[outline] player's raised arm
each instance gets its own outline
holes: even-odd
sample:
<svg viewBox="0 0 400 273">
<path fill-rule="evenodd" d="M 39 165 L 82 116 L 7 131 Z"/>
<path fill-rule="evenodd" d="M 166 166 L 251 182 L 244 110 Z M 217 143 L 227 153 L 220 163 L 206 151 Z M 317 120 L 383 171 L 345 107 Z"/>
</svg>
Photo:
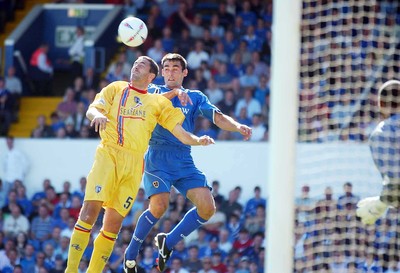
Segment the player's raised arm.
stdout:
<svg viewBox="0 0 400 273">
<path fill-rule="evenodd" d="M 245 140 L 249 140 L 251 136 L 252 132 L 251 128 L 247 126 L 237 122 L 232 118 L 231 117 L 221 113 L 216 112 L 214 118 L 215 126 L 216 124 L 219 128 L 227 131 L 238 132 L 243 135 L 243 139 Z"/>
<path fill-rule="evenodd" d="M 215 143 L 213 138 L 210 137 L 206 135 L 199 137 L 193 134 L 188 132 L 179 124 L 177 124 L 174 128 L 171 133 L 183 143 L 187 145 L 196 146 L 200 145 L 205 146 L 207 146 Z"/>
</svg>

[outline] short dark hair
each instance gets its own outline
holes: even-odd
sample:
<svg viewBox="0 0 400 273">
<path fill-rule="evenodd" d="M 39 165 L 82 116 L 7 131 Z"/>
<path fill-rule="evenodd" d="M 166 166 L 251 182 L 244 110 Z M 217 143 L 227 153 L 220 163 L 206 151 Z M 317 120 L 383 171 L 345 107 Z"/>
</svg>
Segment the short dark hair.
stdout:
<svg viewBox="0 0 400 273">
<path fill-rule="evenodd" d="M 149 61 L 150 65 L 150 73 L 156 74 L 155 75 L 155 77 L 157 77 L 159 73 L 159 67 L 155 60 L 154 61 L 151 57 L 145 56 L 141 56 L 145 59 Z"/>
<path fill-rule="evenodd" d="M 168 61 L 179 61 L 181 63 L 182 69 L 183 70 L 187 69 L 187 62 L 185 58 L 181 55 L 177 53 L 168 53 L 162 58 L 161 63 L 162 67 L 163 67 L 165 62 Z"/>
</svg>

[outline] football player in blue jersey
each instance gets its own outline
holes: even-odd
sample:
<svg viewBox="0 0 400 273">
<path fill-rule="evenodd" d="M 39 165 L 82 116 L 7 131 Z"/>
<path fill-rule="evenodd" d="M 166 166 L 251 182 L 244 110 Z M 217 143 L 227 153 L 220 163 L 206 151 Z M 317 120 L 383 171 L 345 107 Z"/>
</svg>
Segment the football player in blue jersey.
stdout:
<svg viewBox="0 0 400 273">
<path fill-rule="evenodd" d="M 362 222 L 366 224 L 374 224 L 378 218 L 382 216 L 388 207 L 400 208 L 400 81 L 394 80 L 390 80 L 383 84 L 379 91 L 379 102 L 380 112 L 383 119 L 378 125 L 372 133 L 370 139 L 370 148 L 374 162 L 380 173 L 383 181 L 382 190 L 379 196 L 363 198 L 358 204 L 357 216 L 361 217 Z"/>
<path fill-rule="evenodd" d="M 171 255 L 173 248 L 179 241 L 187 236 L 207 221 L 215 212 L 215 205 L 210 187 L 203 172 L 196 167 L 193 161 L 190 146 L 184 145 L 169 132 L 158 125 L 152 134 L 149 148 L 145 157 L 145 166 L 143 180 L 145 191 L 150 200 L 149 208 L 140 215 L 130 243 L 126 250 L 124 260 L 124 269 L 126 273 L 133 273 L 137 271 L 136 257 L 144 240 L 152 228 L 167 210 L 169 203 L 170 190 L 173 185 L 179 192 L 193 203 L 194 207 L 186 213 L 181 221 L 168 234 L 160 233 L 156 235 L 155 242 L 159 252 L 158 267 L 161 272 L 165 270 L 167 262 Z M 237 122 L 232 118 L 222 113 L 216 106 L 212 105 L 208 99 L 201 91 L 182 88 L 183 79 L 188 75 L 187 62 L 180 54 L 170 53 L 164 56 L 161 62 L 162 68 L 162 75 L 164 79 L 165 85 L 149 85 L 149 92 L 159 93 L 170 99 L 175 107 L 180 108 L 186 117 L 182 126 L 189 132 L 193 132 L 196 118 L 200 115 L 208 119 L 223 130 L 242 133 L 244 140 L 250 139 L 252 131 L 250 127 Z"/>
</svg>

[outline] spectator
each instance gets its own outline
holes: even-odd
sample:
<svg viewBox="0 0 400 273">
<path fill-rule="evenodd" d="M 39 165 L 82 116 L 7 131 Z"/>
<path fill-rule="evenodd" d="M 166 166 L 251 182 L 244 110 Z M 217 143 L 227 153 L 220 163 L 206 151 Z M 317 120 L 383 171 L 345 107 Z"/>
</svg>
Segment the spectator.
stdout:
<svg viewBox="0 0 400 273">
<path fill-rule="evenodd" d="M 195 83 L 198 87 L 198 90 L 205 90 L 207 87 L 208 82 L 205 78 L 204 75 L 203 70 L 200 66 L 200 68 L 195 70 L 194 77 L 193 81 L 195 81 Z M 194 88 L 189 88 L 192 89 L 196 89 Z"/>
<path fill-rule="evenodd" d="M 242 64 L 242 59 L 241 55 L 237 54 L 233 56 L 233 60 L 228 65 L 228 69 L 227 69 L 229 74 L 236 78 L 238 78 L 243 75 L 245 74 L 246 66 Z"/>
<path fill-rule="evenodd" d="M 259 186 L 255 186 L 257 187 L 254 187 L 254 197 L 251 198 L 247 201 L 244 212 L 246 216 L 246 217 L 251 216 L 255 216 L 256 214 L 256 208 L 260 205 L 266 208 L 266 199 L 261 197 L 261 189 Z"/>
<path fill-rule="evenodd" d="M 212 53 L 210 57 L 210 63 L 213 64 L 215 60 L 217 60 L 223 63 L 228 63 L 229 61 L 229 57 L 226 53 L 225 51 L 223 42 L 219 41 L 218 41 L 216 45 L 212 50 Z"/>
<path fill-rule="evenodd" d="M 247 27 L 247 26 L 254 25 L 252 26 L 256 25 L 257 16 L 256 15 L 251 9 L 251 6 L 250 1 L 244 1 L 242 4 L 242 11 L 239 12 L 238 15 L 243 21 L 243 25 Z"/>
<path fill-rule="evenodd" d="M 237 55 L 241 56 L 242 61 L 241 62 L 242 64 L 247 66 L 251 61 L 251 53 L 248 49 L 247 41 L 241 40 L 238 47 L 235 51 L 231 56 L 231 61 L 232 63 L 235 58 L 235 55 Z"/>
<path fill-rule="evenodd" d="M 160 2 L 160 7 L 161 13 L 164 18 L 169 18 L 172 14 L 178 10 L 179 6 L 178 1 L 174 0 L 165 0 Z"/>
<path fill-rule="evenodd" d="M 245 220 L 244 227 L 248 230 L 250 234 L 254 234 L 259 231 L 263 232 L 265 231 L 266 213 L 266 207 L 263 205 L 257 205 L 254 216 L 247 216 Z"/>
<path fill-rule="evenodd" d="M 262 118 L 261 114 L 255 113 L 257 114 L 253 114 L 252 123 L 252 129 L 253 131 L 250 141 L 264 141 L 268 139 L 268 137 L 267 133 L 268 133 L 267 129 L 263 123 L 262 122 Z"/>
<path fill-rule="evenodd" d="M 51 183 L 50 179 L 47 179 L 47 178 L 43 180 L 42 185 L 42 190 L 39 191 L 34 193 L 32 198 L 31 200 L 34 207 L 38 207 L 40 204 L 42 200 L 42 199 L 46 198 L 46 190 L 50 185 L 51 187 Z"/>
<path fill-rule="evenodd" d="M 165 54 L 165 51 L 163 50 L 162 43 L 161 39 L 158 39 L 154 41 L 154 45 L 147 51 L 147 55 L 152 58 L 158 63 L 160 63 L 162 58 Z"/>
<path fill-rule="evenodd" d="M 345 208 L 346 204 L 350 204 L 349 203 L 354 207 L 356 207 L 356 205 L 360 199 L 358 196 L 354 195 L 352 191 L 353 187 L 352 183 L 350 182 L 346 182 L 343 186 L 344 194 L 340 196 L 339 196 L 338 200 L 337 205 L 338 210 L 342 210 Z"/>
<path fill-rule="evenodd" d="M 30 224 L 26 216 L 24 216 L 21 212 L 21 208 L 19 205 L 15 204 L 10 204 L 11 210 L 11 215 L 5 219 L 3 226 L 3 231 L 4 229 L 5 236 L 11 239 L 15 238 L 19 232 L 21 232 L 27 235 L 30 227 Z"/>
<path fill-rule="evenodd" d="M 139 266 L 145 269 L 147 273 L 148 272 L 149 272 L 152 267 L 156 264 L 156 261 L 154 257 L 154 252 L 152 247 L 151 246 L 147 246 L 145 247 L 144 248 L 143 255 L 143 259 L 140 260 Z"/>
<path fill-rule="evenodd" d="M 211 257 L 204 257 L 202 260 L 202 269 L 197 272 L 200 273 L 219 273 L 213 269 L 212 268 L 212 261 Z"/>
<path fill-rule="evenodd" d="M 85 85 L 84 80 L 82 75 L 80 76 L 78 76 L 73 79 L 73 85 L 71 86 L 74 92 L 74 101 L 77 102 L 84 101 L 84 95 L 82 95 L 86 92 L 85 89 Z"/>
<path fill-rule="evenodd" d="M 77 105 L 77 104 L 75 100 L 75 92 L 71 87 L 67 87 L 65 91 L 64 98 L 64 100 L 58 104 L 57 109 L 57 115 L 64 121 L 71 115 L 76 113 Z"/>
<path fill-rule="evenodd" d="M 14 106 L 14 112 L 13 116 L 16 118 L 19 110 L 21 97 L 23 89 L 22 88 L 22 83 L 20 79 L 20 78 L 15 75 L 16 71 L 14 66 L 10 66 L 7 71 L 7 75 L 5 77 L 5 89 L 9 91 L 11 101 Z"/>
<path fill-rule="evenodd" d="M 63 128 L 59 129 L 65 131 L 65 137 L 68 138 L 77 138 L 78 136 L 78 132 L 75 131 L 74 126 L 74 122 L 70 119 L 68 117 L 65 123 L 65 128 Z"/>
<path fill-rule="evenodd" d="M 60 244 L 61 238 L 61 228 L 56 226 L 54 226 L 52 231 L 51 238 L 45 241 L 44 244 L 44 245 L 51 244 L 53 245 L 53 248 L 57 248 Z"/>
<path fill-rule="evenodd" d="M 207 89 L 204 90 L 204 92 L 207 96 L 211 103 L 216 105 L 224 98 L 224 94 L 220 88 L 219 89 L 214 79 L 210 79 L 207 83 Z"/>
<path fill-rule="evenodd" d="M 259 102 L 255 99 L 253 97 L 253 91 L 252 89 L 248 87 L 249 88 L 245 88 L 243 98 L 242 98 L 238 100 L 235 109 L 235 116 L 239 116 L 240 112 L 240 110 L 244 107 L 248 108 L 247 109 L 247 114 L 248 118 L 252 118 L 254 114 L 260 114 L 261 112 L 261 106 Z"/>
<path fill-rule="evenodd" d="M 211 258 L 212 260 L 212 269 L 219 273 L 226 273 L 227 271 L 227 266 L 223 263 L 222 259 L 221 252 L 214 252 Z"/>
<path fill-rule="evenodd" d="M 81 177 L 79 181 L 79 189 L 75 190 L 72 195 L 74 196 L 78 196 L 82 201 L 85 193 L 85 192 L 87 181 L 86 177 Z"/>
<path fill-rule="evenodd" d="M 115 64 L 115 68 L 111 72 L 107 74 L 106 79 L 109 82 L 118 81 L 127 80 L 130 74 L 131 73 L 127 74 L 123 71 L 123 63 L 118 62 L 118 63 Z"/>
<path fill-rule="evenodd" d="M 188 55 L 186 59 L 187 59 L 187 61 L 189 69 L 194 70 L 200 67 L 202 61 L 210 62 L 209 61 L 209 55 L 203 48 L 203 41 L 201 40 L 197 40 L 195 43 L 194 50 L 191 50 Z"/>
<path fill-rule="evenodd" d="M 259 84 L 259 78 L 254 72 L 254 65 L 250 63 L 250 64 L 247 65 L 246 68 L 245 74 L 241 75 L 239 78 L 240 86 L 243 88 L 250 88 L 254 91 Z"/>
<path fill-rule="evenodd" d="M 297 220 L 302 223 L 307 222 L 305 221 L 312 220 L 310 218 L 315 201 L 310 197 L 310 186 L 306 185 L 303 185 L 301 189 L 301 196 L 295 199 L 295 209 L 296 207 Z"/>
<path fill-rule="evenodd" d="M 0 136 L 4 136 L 8 135 L 9 129 L 13 120 L 14 102 L 13 104 L 12 98 L 10 93 L 5 87 L 5 83 L 4 78 L 0 77 Z"/>
<path fill-rule="evenodd" d="M 112 63 L 107 71 L 107 75 L 124 75 L 128 76 L 130 75 L 131 67 L 130 63 L 127 60 L 127 55 L 125 51 L 123 51 L 118 54 L 118 56 L 117 61 L 116 61 Z M 118 69 L 117 67 L 118 65 Z"/>
<path fill-rule="evenodd" d="M 237 191 L 233 190 L 232 189 L 229 193 L 229 195 L 228 199 L 224 201 L 221 205 L 221 211 L 224 212 L 228 219 L 233 215 L 231 214 L 241 215 L 243 209 L 242 205 L 238 202 L 239 197 L 239 193 Z"/>
<path fill-rule="evenodd" d="M 243 40 L 247 42 L 248 48 L 249 51 L 253 53 L 256 52 L 260 51 L 262 47 L 262 42 L 263 42 L 261 38 L 256 36 L 255 33 L 255 29 L 254 25 L 250 25 L 246 27 L 246 33 L 243 37 Z"/>
<path fill-rule="evenodd" d="M 199 259 L 198 257 L 199 253 L 199 247 L 196 245 L 190 245 L 188 249 L 188 258 L 186 258 L 183 262 L 182 266 L 191 272 L 196 271 L 194 272 L 198 272 L 202 267 L 202 263 Z"/>
<path fill-rule="evenodd" d="M 40 205 L 39 210 L 39 215 L 34 218 L 31 224 L 31 232 L 30 237 L 35 241 L 40 244 L 42 243 L 51 237 L 53 225 L 53 221 L 49 213 L 49 210 L 46 205 Z"/>
<path fill-rule="evenodd" d="M 165 52 L 171 52 L 174 50 L 175 46 L 175 40 L 172 36 L 172 31 L 170 27 L 167 26 L 163 28 L 162 35 L 162 42 L 163 48 Z"/>
<path fill-rule="evenodd" d="M 84 82 L 84 87 L 86 90 L 91 89 L 97 89 L 99 84 L 99 80 L 100 80 L 98 75 L 95 71 L 93 67 L 88 67 L 85 72 L 83 76 Z"/>
<path fill-rule="evenodd" d="M 60 242 L 54 250 L 55 261 L 56 259 L 57 261 L 57 255 L 61 260 L 66 261 L 68 257 L 68 251 L 70 240 L 70 239 L 71 238 L 63 236 L 65 237 L 61 237 Z"/>
<path fill-rule="evenodd" d="M 196 13 L 194 16 L 193 21 L 187 18 L 184 12 L 179 12 L 180 19 L 181 19 L 189 30 L 190 34 L 190 37 L 194 39 L 201 39 L 204 35 L 204 29 L 203 25 L 202 16 L 200 13 Z"/>
<path fill-rule="evenodd" d="M 48 56 L 49 45 L 43 42 L 33 53 L 31 56 L 30 61 L 31 72 L 30 73 L 34 86 L 34 90 L 33 91 L 35 95 L 47 95 L 51 94 L 52 90 L 53 67 L 50 60 Z"/>
<path fill-rule="evenodd" d="M 24 250 L 24 255 L 22 255 L 20 260 L 20 264 L 23 270 L 23 272 L 35 272 L 35 250 L 33 245 L 31 244 L 26 244 Z"/>
<path fill-rule="evenodd" d="M 269 77 L 265 75 L 261 75 L 259 78 L 259 83 L 254 92 L 254 96 L 256 100 L 257 99 L 262 106 L 264 106 L 266 99 L 266 97 L 270 95 L 269 81 Z M 269 97 L 268 100 L 269 102 Z"/>
<path fill-rule="evenodd" d="M 224 37 L 225 30 L 223 26 L 220 23 L 220 19 L 217 13 L 213 13 L 211 16 L 209 30 L 210 30 L 210 34 L 213 40 L 218 41 Z"/>
<path fill-rule="evenodd" d="M 224 30 L 226 30 L 231 26 L 233 25 L 234 19 L 233 15 L 227 11 L 227 6 L 226 2 L 222 1 L 218 3 L 218 9 L 216 13 L 217 16 L 219 20 L 219 25 L 221 25 L 222 26 Z"/>
<path fill-rule="evenodd" d="M 5 186 L 3 181 L 4 180 L 0 179 L 0 208 L 3 208 L 6 203 L 6 199 L 8 194 L 9 188 L 9 186 Z M 2 214 L 0 218 L 1 220 L 2 218 Z"/>
<path fill-rule="evenodd" d="M 176 52 L 181 52 L 179 53 L 183 56 L 187 56 L 190 51 L 193 44 L 194 44 L 194 40 L 190 35 L 190 33 L 188 29 L 186 28 L 182 28 L 180 34 L 180 36 L 176 38 L 176 42 L 177 48 Z"/>
<path fill-rule="evenodd" d="M 64 122 L 60 117 L 57 112 L 54 112 L 50 114 L 51 124 L 50 126 L 52 129 L 54 133 L 54 136 L 56 136 L 56 132 L 61 128 L 64 128 L 65 126 Z"/>
<path fill-rule="evenodd" d="M 219 230 L 219 248 L 226 253 L 230 253 L 230 252 L 232 249 L 232 243 L 229 238 L 230 237 L 229 230 L 224 227 Z"/>
<path fill-rule="evenodd" d="M 234 88 L 234 84 L 235 78 L 228 74 L 227 69 L 227 64 L 216 60 L 214 63 L 215 66 L 216 64 L 217 72 L 214 77 L 214 79 L 218 87 L 225 91 L 225 90 Z"/>
<path fill-rule="evenodd" d="M 224 253 L 219 247 L 219 240 L 218 236 L 211 236 L 210 240 L 208 245 L 199 249 L 199 257 L 202 258 L 206 257 L 210 257 L 216 253 L 220 253 L 223 259 L 226 257 L 227 253 Z"/>
<path fill-rule="evenodd" d="M 230 89 L 229 89 L 224 92 L 224 99 L 217 104 L 218 108 L 224 113 L 225 113 L 230 116 L 235 116 L 234 111 L 235 113 L 236 103 L 235 96 L 233 91 Z"/>
<path fill-rule="evenodd" d="M 173 273 L 189 273 L 189 272 L 186 268 L 182 267 L 182 259 L 178 257 L 173 257 L 175 258 L 171 258 L 171 270 L 168 272 Z"/>
<path fill-rule="evenodd" d="M 85 53 L 84 50 L 84 46 L 85 32 L 84 27 L 80 26 L 77 26 L 76 29 L 75 34 L 74 41 L 70 48 L 69 47 L 68 53 L 70 57 L 71 67 L 71 75 L 73 79 L 77 77 L 81 77 L 83 74 L 83 62 Z"/>
<path fill-rule="evenodd" d="M 214 198 L 215 202 L 219 202 L 220 204 L 224 201 L 224 197 L 223 195 L 219 193 L 220 184 L 219 181 L 215 180 L 212 183 L 212 194 Z"/>
<path fill-rule="evenodd" d="M 239 231 L 238 236 L 236 239 L 233 243 L 233 248 L 242 256 L 246 256 L 249 254 L 251 246 L 252 246 L 253 242 L 247 229 L 244 228 Z"/>
<path fill-rule="evenodd" d="M 239 122 L 248 126 L 250 126 L 252 125 L 252 121 L 248 116 L 247 111 L 247 107 L 242 107 L 242 109 L 240 111 L 239 116 L 236 117 L 236 120 Z M 234 135 L 236 139 L 240 138 L 241 137 L 236 134 Z"/>
<path fill-rule="evenodd" d="M 236 39 L 235 38 L 234 34 L 231 30 L 227 30 L 224 35 L 224 36 L 221 40 L 221 41 L 224 45 L 224 49 L 226 54 L 231 58 L 233 54 L 237 49 L 239 45 Z"/>
<path fill-rule="evenodd" d="M 65 269 L 65 259 L 63 259 L 63 256 L 59 254 L 58 253 L 55 257 L 54 269 L 53 267 L 49 272 L 50 273 L 63 273 Z"/>
<path fill-rule="evenodd" d="M 171 28 L 173 35 L 177 35 L 182 27 L 184 26 L 188 27 L 184 19 L 185 18 L 190 21 L 193 20 L 193 15 L 189 9 L 188 4 L 187 2 L 180 2 L 178 8 L 178 10 L 176 11 L 168 17 L 167 25 Z M 167 50 L 165 51 L 169 52 L 171 51 Z"/>
<path fill-rule="evenodd" d="M 6 139 L 7 147 L 8 149 L 3 159 L 4 181 L 6 188 L 12 185 L 16 179 L 17 180 L 24 181 L 25 177 L 28 172 L 30 164 L 28 159 L 25 154 L 21 151 L 19 149 L 15 148 L 14 137 L 8 136 Z"/>
<path fill-rule="evenodd" d="M 14 183 L 17 194 L 17 202 L 20 207 L 21 207 L 21 211 L 26 217 L 30 218 L 32 213 L 33 213 L 33 208 L 32 203 L 28 198 L 26 194 L 26 187 L 21 183 L 23 182 L 19 180 L 15 180 Z M 16 185 L 17 182 L 20 182 L 20 184 Z"/>
<path fill-rule="evenodd" d="M 37 126 L 32 130 L 31 135 L 32 138 L 46 138 L 53 137 L 54 135 L 54 133 L 52 129 L 46 122 L 46 116 L 42 114 L 37 117 Z"/>
</svg>

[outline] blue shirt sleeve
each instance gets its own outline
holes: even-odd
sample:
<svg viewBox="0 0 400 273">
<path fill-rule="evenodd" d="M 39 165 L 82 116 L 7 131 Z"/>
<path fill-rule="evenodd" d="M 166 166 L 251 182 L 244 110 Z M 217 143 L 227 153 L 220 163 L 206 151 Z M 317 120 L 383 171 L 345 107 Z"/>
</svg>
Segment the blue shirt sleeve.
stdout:
<svg viewBox="0 0 400 273">
<path fill-rule="evenodd" d="M 199 91 L 194 91 L 192 92 L 197 92 L 198 96 L 195 112 L 195 116 L 201 115 L 202 116 L 208 119 L 212 122 L 214 123 L 214 114 L 215 112 L 220 113 L 222 112 L 214 105 L 209 101 L 208 97 L 201 92 Z"/>
</svg>

